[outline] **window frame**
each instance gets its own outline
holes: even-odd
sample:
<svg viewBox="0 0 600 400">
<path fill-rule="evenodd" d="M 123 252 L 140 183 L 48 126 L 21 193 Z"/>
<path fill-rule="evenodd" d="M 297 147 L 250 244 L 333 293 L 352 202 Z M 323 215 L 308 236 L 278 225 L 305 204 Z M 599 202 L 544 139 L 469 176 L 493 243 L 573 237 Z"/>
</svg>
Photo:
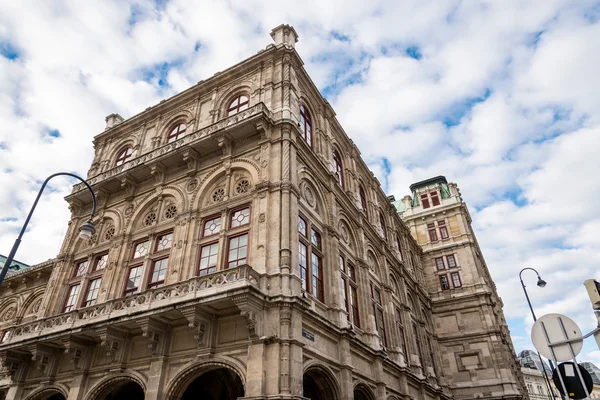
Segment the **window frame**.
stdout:
<svg viewBox="0 0 600 400">
<path fill-rule="evenodd" d="M 449 238 L 449 234 L 445 220 L 440 220 L 436 222 L 439 230 L 441 240 L 444 240 Z"/>
<path fill-rule="evenodd" d="M 437 271 L 444 271 L 446 268 L 446 266 L 444 262 L 444 257 L 442 256 L 434 259 L 434 264 L 436 268 Z M 441 269 L 440 266 L 440 261 L 441 263 Z"/>
<path fill-rule="evenodd" d="M 343 165 L 341 157 L 337 149 L 333 149 L 333 156 L 334 166 L 336 178 L 338 183 L 342 189 L 345 187 L 344 180 Z"/>
<path fill-rule="evenodd" d="M 379 221 L 382 231 L 384 239 L 387 241 L 388 237 L 387 230 L 387 225 L 385 221 L 385 218 L 381 210 L 379 212 Z"/>
<path fill-rule="evenodd" d="M 224 269 L 235 268 L 248 263 L 249 253 L 249 243 L 250 237 L 248 231 L 233 235 L 227 237 L 227 241 L 226 258 L 224 266 Z M 232 266 L 228 265 L 233 261 L 230 259 L 231 241 L 234 239 L 242 237 L 242 236 L 246 236 L 246 254 L 244 258 L 246 262 L 240 263 L 239 262 L 242 258 L 235 259 L 236 265 Z M 242 247 L 237 247 L 238 251 Z"/>
<path fill-rule="evenodd" d="M 86 290 L 82 302 L 82 306 L 83 308 L 92 306 L 96 305 L 102 282 L 102 276 L 99 276 L 92 278 L 88 281 L 86 285 Z M 91 299 L 87 297 L 90 295 L 90 290 L 92 290 L 95 292 L 95 297 Z M 98 286 L 93 289 L 90 287 L 96 282 L 98 282 Z M 92 304 L 87 304 L 90 303 Z"/>
<path fill-rule="evenodd" d="M 342 254 L 339 254 L 338 263 L 340 267 L 341 278 L 341 283 L 344 289 L 344 306 L 347 313 L 347 320 L 354 326 L 360 328 L 360 315 L 359 306 L 358 285 L 356 275 L 356 269 L 350 260 Z"/>
<path fill-rule="evenodd" d="M 449 254 L 451 255 L 446 255 L 446 264 L 448 265 L 448 269 L 453 268 L 457 268 L 458 266 L 457 261 L 456 263 L 456 258 L 454 254 Z M 455 264 L 453 265 L 452 266 L 450 260 L 452 260 L 452 264 Z"/>
<path fill-rule="evenodd" d="M 322 234 L 320 229 L 308 219 L 299 214 L 297 227 L 298 231 L 299 243 L 298 249 L 299 253 L 299 261 L 298 266 L 302 285 L 302 289 L 313 296 L 318 300 L 323 303 L 325 302 L 324 279 L 324 259 L 325 255 L 323 247 Z M 306 266 L 305 271 L 301 264 L 300 249 L 302 245 L 306 250 Z M 300 221 L 304 221 L 306 235 L 310 234 L 309 238 L 299 231 Z M 313 232 L 317 233 L 321 239 L 319 241 L 319 246 L 312 242 Z M 314 270 L 315 266 L 313 262 L 313 256 L 316 256 L 318 260 L 316 267 L 316 275 Z M 306 279 L 302 279 L 302 272 L 306 272 Z M 317 278 L 317 288 L 314 287 L 314 279 Z"/>
<path fill-rule="evenodd" d="M 227 117 L 235 115 L 242 111 L 247 110 L 250 106 L 250 95 L 243 93 L 241 93 L 236 96 L 228 103 L 228 107 L 226 111 Z M 241 100 L 243 96 L 247 99 L 243 102 Z M 236 102 L 236 105 L 232 105 Z"/>
<path fill-rule="evenodd" d="M 395 309 L 396 325 L 397 323 L 398 332 L 400 339 L 401 348 L 403 352 L 404 357 L 408 360 L 408 349 L 402 314 L 400 309 L 396 304 L 394 308 Z"/>
<path fill-rule="evenodd" d="M 312 147 L 313 129 L 312 120 L 310 112 L 305 104 L 300 104 L 300 120 L 299 124 L 300 124 L 301 135 L 305 143 L 310 147 Z"/>
<path fill-rule="evenodd" d="M 228 219 L 228 228 L 229 230 L 233 230 L 247 226 L 251 225 L 251 207 L 248 205 L 244 205 L 246 206 L 236 208 L 232 210 L 229 214 Z M 233 227 L 233 215 L 237 212 L 245 210 L 246 208 L 248 211 L 248 222 L 241 224 L 237 226 Z"/>
<path fill-rule="evenodd" d="M 182 138 L 187 135 L 188 124 L 184 121 L 180 121 L 171 125 L 166 138 L 166 144 L 172 143 Z M 181 131 L 180 127 L 183 125 L 184 127 Z M 174 131 L 177 130 L 177 132 Z"/>
<path fill-rule="evenodd" d="M 462 281 L 462 280 L 458 271 L 454 272 L 451 272 L 451 280 L 453 288 L 460 288 L 463 286 Z M 458 280 L 459 286 L 455 285 L 455 281 L 454 279 L 455 277 L 459 279 Z"/>
<path fill-rule="evenodd" d="M 126 279 L 124 283 L 123 296 L 127 297 L 134 294 L 139 292 L 143 284 L 144 270 L 143 272 L 144 267 L 143 263 L 134 265 L 128 266 L 127 272 Z M 131 276 L 131 271 L 140 267 L 140 273 L 135 277 L 139 277 L 139 283 L 136 287 L 129 289 L 127 288 L 129 280 Z"/>
<path fill-rule="evenodd" d="M 376 286 L 377 285 L 370 281 L 371 295 L 371 299 L 376 326 L 377 331 L 383 343 L 384 347 L 387 347 L 387 334 L 385 326 L 385 314 L 383 309 L 381 293 L 381 289 Z M 379 294 L 376 298 L 375 293 Z"/>
<path fill-rule="evenodd" d="M 428 235 L 430 240 L 430 242 L 434 243 L 438 241 L 438 238 L 437 233 L 435 227 L 435 223 L 432 222 L 427 224 Z"/>
<path fill-rule="evenodd" d="M 117 154 L 117 156 L 115 160 L 114 166 L 120 166 L 130 161 L 134 154 L 134 150 L 132 146 L 124 146 Z M 130 151 L 130 153 L 127 152 Z"/>
<path fill-rule="evenodd" d="M 170 254 L 162 257 L 153 258 L 150 265 L 147 283 L 146 286 L 147 289 L 155 289 L 163 286 L 165 282 L 167 274 L 169 263 Z M 167 260 L 167 264 L 164 270 L 164 276 L 162 280 L 152 281 L 155 272 L 155 268 L 158 263 L 164 261 L 162 260 Z"/>
<path fill-rule="evenodd" d="M 431 207 L 428 195 L 428 193 L 425 193 L 420 195 L 421 204 L 423 209 L 427 209 Z"/>
<path fill-rule="evenodd" d="M 220 215 L 212 215 L 207 217 L 203 219 L 202 228 L 200 237 L 203 239 L 204 238 L 212 237 L 219 234 L 222 230 L 223 226 L 222 219 L 223 219 L 222 215 L 218 214 Z M 214 220 L 219 220 L 218 229 L 218 231 L 214 233 L 206 234 L 206 226 L 209 222 L 216 221 Z"/>
<path fill-rule="evenodd" d="M 443 275 L 439 275 L 440 286 L 442 291 L 448 290 L 451 289 L 449 280 L 448 279 L 447 274 L 441 274 Z M 444 282 L 445 280 L 445 284 Z"/>
<path fill-rule="evenodd" d="M 69 285 L 69 286 L 65 300 L 62 309 L 62 313 L 70 312 L 77 309 L 78 298 L 81 290 L 80 290 L 82 282 L 80 281 L 77 282 Z M 71 291 L 73 287 L 77 287 L 77 292 L 72 295 Z M 73 298 L 73 303 L 69 305 L 69 299 Z M 68 310 L 66 309 L 69 308 Z"/>
<path fill-rule="evenodd" d="M 438 192 L 436 189 L 435 191 L 433 191 L 429 192 L 429 196 L 431 200 L 431 206 L 433 207 L 438 206 L 441 204 Z"/>
<path fill-rule="evenodd" d="M 104 253 L 94 257 L 91 270 L 90 273 L 93 273 L 105 270 L 107 266 L 108 262 L 108 252 L 104 252 Z M 105 264 L 103 268 L 98 269 L 98 265 L 99 261 L 104 257 L 106 257 Z"/>
<path fill-rule="evenodd" d="M 368 219 L 369 214 L 368 211 L 368 204 L 366 199 L 366 195 L 364 191 L 364 189 L 361 184 L 359 187 L 359 194 L 361 205 Z"/>
</svg>

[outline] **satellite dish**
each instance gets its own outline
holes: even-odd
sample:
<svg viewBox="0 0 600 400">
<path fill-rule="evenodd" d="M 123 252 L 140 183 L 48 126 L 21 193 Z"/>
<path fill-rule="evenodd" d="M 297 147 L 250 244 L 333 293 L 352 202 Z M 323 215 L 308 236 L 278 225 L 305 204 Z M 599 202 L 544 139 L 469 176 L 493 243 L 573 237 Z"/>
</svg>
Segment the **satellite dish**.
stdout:
<svg viewBox="0 0 600 400">
<path fill-rule="evenodd" d="M 531 338 L 535 348 L 545 357 L 549 359 L 553 359 L 559 362 L 571 360 L 581 352 L 583 345 L 583 339 L 581 330 L 574 321 L 565 315 L 552 313 L 553 314 L 547 314 L 539 318 L 532 327 Z M 563 341 L 569 339 L 576 339 L 571 343 L 573 354 L 571 354 L 568 343 L 557 345 L 552 347 L 554 351 L 554 358 L 548 344 Z"/>
</svg>

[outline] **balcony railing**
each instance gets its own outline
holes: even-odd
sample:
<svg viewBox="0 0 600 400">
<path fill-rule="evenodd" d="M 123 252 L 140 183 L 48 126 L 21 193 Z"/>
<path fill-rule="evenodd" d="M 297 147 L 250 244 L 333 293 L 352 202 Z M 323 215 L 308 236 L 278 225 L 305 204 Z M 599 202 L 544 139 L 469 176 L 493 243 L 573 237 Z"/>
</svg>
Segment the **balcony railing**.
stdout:
<svg viewBox="0 0 600 400">
<path fill-rule="evenodd" d="M 241 122 L 257 115 L 262 114 L 268 118 L 272 119 L 272 114 L 265 104 L 261 102 L 249 108 L 231 116 L 225 118 L 217 122 L 187 135 L 171 143 L 165 144 L 147 153 L 140 155 L 132 160 L 121 165 L 110 169 L 87 179 L 87 182 L 92 185 L 142 164 L 146 164 L 170 151 L 195 143 L 212 134 L 225 128 L 233 126 Z M 82 183 L 74 185 L 72 193 L 85 189 Z"/>
<path fill-rule="evenodd" d="M 135 313 L 184 302 L 197 298 L 206 297 L 224 290 L 228 290 L 250 286 L 254 286 L 258 288 L 260 275 L 247 264 L 233 268 L 227 269 L 203 276 L 149 290 L 126 297 L 110 300 L 106 302 L 38 320 L 12 328 L 9 338 L 3 344 L 7 344 L 38 336 L 68 329 L 78 328 L 97 321 L 116 318 Z"/>
</svg>

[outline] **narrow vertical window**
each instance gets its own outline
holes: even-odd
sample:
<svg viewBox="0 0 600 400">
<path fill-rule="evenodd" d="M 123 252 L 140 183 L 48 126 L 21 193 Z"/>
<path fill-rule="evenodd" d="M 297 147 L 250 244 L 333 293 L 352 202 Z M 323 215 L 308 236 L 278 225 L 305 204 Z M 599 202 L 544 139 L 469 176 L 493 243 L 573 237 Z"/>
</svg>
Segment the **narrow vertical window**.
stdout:
<svg viewBox="0 0 600 400">
<path fill-rule="evenodd" d="M 383 234 L 384 237 L 387 241 L 387 229 L 384 217 L 382 213 L 380 211 L 379 216 L 380 224 Z"/>
<path fill-rule="evenodd" d="M 428 223 L 427 226 L 430 242 L 436 242 L 438 239 L 437 234 L 435 228 L 435 224 L 433 223 Z"/>
<path fill-rule="evenodd" d="M 420 336 L 419 332 L 415 323 L 414 322 L 412 326 L 413 328 L 413 333 L 415 340 L 415 345 L 418 352 L 418 355 L 421 365 L 424 365 L 423 355 L 422 352 Z"/>
<path fill-rule="evenodd" d="M 249 97 L 245 95 L 240 95 L 231 101 L 227 110 L 227 116 L 230 116 L 238 113 L 248 108 L 249 106 Z"/>
<path fill-rule="evenodd" d="M 168 265 L 168 258 L 164 258 L 153 262 L 152 266 L 151 277 L 150 281 L 148 285 L 149 288 L 154 288 L 161 287 L 164 283 L 167 269 Z"/>
<path fill-rule="evenodd" d="M 430 208 L 430 204 L 429 199 L 427 194 L 423 194 L 420 196 L 421 198 L 422 207 L 425 209 Z"/>
<path fill-rule="evenodd" d="M 440 220 L 439 222 L 438 220 L 438 225 L 441 238 L 444 239 L 448 238 L 449 236 L 446 224 L 444 220 Z"/>
<path fill-rule="evenodd" d="M 355 326 L 360 327 L 359 307 L 358 292 L 357 293 L 358 288 L 355 268 L 352 264 L 348 264 L 348 273 L 350 288 L 350 299 L 352 315 L 352 321 Z"/>
<path fill-rule="evenodd" d="M 387 346 L 387 338 L 385 329 L 385 325 L 382 306 L 381 301 L 381 295 L 380 290 L 371 283 L 372 300 L 373 306 L 373 310 L 375 317 L 376 326 L 380 337 L 384 346 Z"/>
<path fill-rule="evenodd" d="M 319 300 L 323 302 L 324 300 L 323 284 L 322 271 L 322 266 L 321 259 L 318 255 L 313 252 L 312 255 L 311 269 L 312 275 L 312 292 L 315 297 Z"/>
<path fill-rule="evenodd" d="M 101 278 L 91 280 L 88 284 L 88 287 L 84 302 L 84 307 L 85 307 L 97 304 L 96 303 L 97 298 L 101 282 Z"/>
<path fill-rule="evenodd" d="M 308 290 L 307 281 L 308 268 L 307 261 L 307 246 L 301 242 L 299 245 L 299 270 L 301 278 L 302 284 L 302 288 L 308 292 L 311 292 Z"/>
<path fill-rule="evenodd" d="M 400 343 L 403 354 L 408 361 L 408 355 L 407 350 L 406 339 L 404 329 L 404 325 L 402 319 L 402 315 L 400 310 L 397 306 L 395 309 L 396 321 L 398 327 Z"/>
<path fill-rule="evenodd" d="M 130 147 L 126 147 L 119 152 L 115 163 L 116 166 L 119 166 L 123 164 L 133 157 L 133 149 Z"/>
<path fill-rule="evenodd" d="M 344 187 L 343 168 L 341 158 L 337 150 L 333 150 L 333 155 L 334 165 L 337 183 L 343 188 Z"/>
<path fill-rule="evenodd" d="M 231 268 L 248 263 L 247 262 L 248 234 L 244 234 L 239 236 L 233 237 L 229 239 L 227 268 Z"/>
<path fill-rule="evenodd" d="M 182 122 L 177 124 L 169 131 L 169 133 L 167 137 L 167 143 L 171 143 L 186 135 L 187 125 Z"/>
<path fill-rule="evenodd" d="M 449 255 L 447 256 L 446 257 L 447 263 L 449 268 L 454 268 L 458 265 L 456 263 L 455 256 L 453 255 Z"/>
<path fill-rule="evenodd" d="M 462 284 L 459 273 L 457 272 L 452 272 L 451 275 L 451 277 L 454 289 L 462 286 Z"/>
<path fill-rule="evenodd" d="M 432 206 L 436 206 L 440 205 L 440 201 L 438 196 L 438 192 L 436 191 L 432 192 L 430 194 Z"/>
<path fill-rule="evenodd" d="M 403 260 L 404 256 L 403 258 L 402 246 L 402 242 L 400 234 L 396 234 L 396 239 L 399 256 L 400 260 Z"/>
<path fill-rule="evenodd" d="M 368 219 L 368 211 L 366 198 L 365 193 L 362 187 L 363 186 L 359 187 L 359 195 L 362 209 L 366 214 Z"/>
<path fill-rule="evenodd" d="M 140 286 L 142 277 L 142 266 L 138 265 L 129 269 L 129 272 L 127 277 L 126 286 L 124 292 L 125 295 L 128 296 L 133 294 L 139 291 Z"/>
<path fill-rule="evenodd" d="M 300 127 L 302 136 L 305 142 L 310 146 L 312 146 L 312 123 L 310 115 L 308 111 L 304 105 L 300 105 Z"/>
<path fill-rule="evenodd" d="M 218 251 L 218 241 L 201 247 L 199 267 L 198 275 L 201 276 L 216 272 L 217 265 Z"/>
<path fill-rule="evenodd" d="M 447 276 L 445 275 L 440 275 L 439 280 L 440 278 L 440 285 L 442 290 L 446 290 L 450 289 L 450 287 Z"/>
<path fill-rule="evenodd" d="M 435 261 L 436 267 L 439 272 L 439 270 L 443 270 L 445 269 L 445 265 L 444 262 L 443 257 L 438 257 L 440 258 L 436 258 Z"/>
<path fill-rule="evenodd" d="M 301 277 L 303 289 L 314 296 L 319 300 L 324 302 L 323 274 L 323 265 L 322 261 L 323 255 L 321 236 L 319 232 L 314 228 L 311 222 L 299 216 L 298 221 L 299 243 L 299 272 Z"/>
<path fill-rule="evenodd" d="M 63 312 L 68 312 L 74 309 L 76 305 L 77 295 L 78 297 L 80 286 L 80 284 L 78 284 L 70 286 L 63 310 Z"/>
</svg>

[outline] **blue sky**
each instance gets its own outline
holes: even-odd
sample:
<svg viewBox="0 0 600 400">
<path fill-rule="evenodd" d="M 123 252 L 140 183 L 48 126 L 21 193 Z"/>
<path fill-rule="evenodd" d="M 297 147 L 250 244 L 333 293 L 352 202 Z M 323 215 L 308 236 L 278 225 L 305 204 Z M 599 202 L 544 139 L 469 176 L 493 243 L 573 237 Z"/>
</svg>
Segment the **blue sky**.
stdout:
<svg viewBox="0 0 600 400">
<path fill-rule="evenodd" d="M 524 275 L 538 315 L 554 312 L 567 314 L 588 332 L 595 322 L 582 282 L 589 277 L 600 278 L 600 181 L 596 176 L 600 168 L 600 73 L 600 1 L 537 0 L 475 1 L 311 1 L 274 4 L 252 0 L 221 2 L 157 1 L 98 1 L 93 9 L 79 1 L 31 2 L 0 2 L 0 165 L 0 253 L 8 253 L 43 178 L 57 171 L 73 171 L 85 176 L 93 155 L 91 139 L 104 129 L 104 117 L 116 111 L 127 118 L 252 55 L 270 43 L 269 30 L 282 23 L 292 24 L 301 36 L 297 48 L 311 77 L 336 110 L 338 118 L 388 193 L 401 199 L 412 182 L 441 174 L 459 185 L 471 212 L 479 242 L 505 305 L 504 309 L 517 350 L 531 347 L 528 332 L 532 322 L 518 280 L 518 271 L 525 266 L 537 268 L 548 284 L 543 290 L 535 287 L 535 274 Z M 33 264 L 56 256 L 70 214 L 63 199 L 73 181 L 57 179 L 43 198 L 19 252 L 19 259 Z M 585 345 L 583 358 L 600 364 L 600 352 L 592 341 Z"/>
</svg>

